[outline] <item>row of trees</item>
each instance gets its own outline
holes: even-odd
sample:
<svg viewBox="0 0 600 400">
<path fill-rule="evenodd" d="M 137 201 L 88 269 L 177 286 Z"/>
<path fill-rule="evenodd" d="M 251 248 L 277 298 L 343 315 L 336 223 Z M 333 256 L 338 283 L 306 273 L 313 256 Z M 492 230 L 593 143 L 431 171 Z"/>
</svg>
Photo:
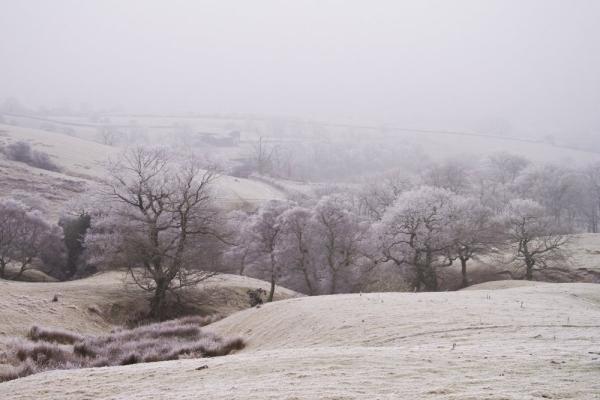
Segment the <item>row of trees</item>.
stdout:
<svg viewBox="0 0 600 400">
<path fill-rule="evenodd" d="M 302 206 L 292 202 L 273 200 L 262 206 L 255 215 L 248 216 L 236 214 L 235 219 L 240 227 L 235 245 L 227 254 L 227 263 L 239 266 L 238 273 L 269 280 L 271 284 L 270 301 L 277 283 L 308 294 L 330 294 L 360 290 L 371 273 L 378 268 L 386 268 L 403 277 L 410 290 L 438 291 L 440 269 L 459 261 L 461 267 L 463 288 L 468 286 L 467 265 L 470 260 L 479 258 L 502 247 L 511 254 L 516 276 L 532 280 L 535 268 L 564 268 L 568 256 L 565 246 L 569 240 L 569 229 L 553 218 L 542 205 L 530 199 L 513 199 L 501 213 L 495 214 L 490 208 L 480 204 L 476 198 L 457 195 L 445 189 L 425 185 L 402 192 L 382 211 L 379 218 L 373 219 L 361 213 L 356 197 L 349 193 L 323 196 L 311 205 Z"/>
<path fill-rule="evenodd" d="M 594 162 L 575 168 L 556 163 L 533 164 L 524 157 L 504 152 L 498 152 L 489 155 L 479 163 L 470 162 L 454 159 L 432 164 L 423 170 L 420 176 L 422 182 L 429 185 L 446 189 L 456 194 L 474 197 L 483 205 L 488 207 L 495 213 L 499 213 L 512 198 L 532 199 L 541 205 L 557 220 L 576 229 L 597 233 L 599 228 L 600 194 L 600 162 Z"/>
<path fill-rule="evenodd" d="M 572 188 L 584 188 L 593 194 L 593 187 L 582 185 L 584 175 L 576 170 L 569 180 L 563 177 L 564 168 L 552 165 L 530 166 L 524 158 L 504 153 L 492 154 L 478 169 L 455 160 L 431 165 L 418 176 L 396 171 L 369 177 L 357 184 L 323 187 L 316 193 L 289 200 L 273 200 L 262 205 L 252 214 L 236 211 L 227 212 L 220 205 L 220 196 L 214 185 L 223 169 L 221 162 L 174 154 L 165 148 L 136 147 L 127 149 L 108 165 L 108 179 L 74 214 L 61 220 L 62 233 L 58 227 L 45 227 L 65 244 L 65 280 L 83 269 L 121 268 L 127 271 L 140 287 L 152 293 L 151 316 L 161 320 L 168 293 L 178 295 L 184 288 L 195 285 L 222 270 L 269 280 L 270 284 L 269 301 L 273 298 L 276 283 L 312 295 L 358 291 L 379 271 L 386 271 L 385 280 L 400 276 L 410 290 L 438 291 L 440 270 L 455 263 L 461 264 L 463 286 L 468 285 L 467 269 L 470 261 L 500 250 L 512 256 L 516 276 L 533 280 L 535 272 L 544 268 L 563 268 L 568 257 L 566 249 L 571 233 L 590 226 L 579 208 L 572 208 L 567 199 L 573 199 Z M 595 171 L 595 163 L 584 171 Z"/>
</svg>

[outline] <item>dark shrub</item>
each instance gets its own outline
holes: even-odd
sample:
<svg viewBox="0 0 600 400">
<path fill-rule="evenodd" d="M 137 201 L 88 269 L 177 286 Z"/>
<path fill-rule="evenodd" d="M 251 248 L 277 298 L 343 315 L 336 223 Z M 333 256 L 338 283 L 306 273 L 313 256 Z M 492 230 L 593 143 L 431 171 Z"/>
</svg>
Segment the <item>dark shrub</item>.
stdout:
<svg viewBox="0 0 600 400">
<path fill-rule="evenodd" d="M 36 150 L 32 150 L 30 143 L 22 140 L 6 145 L 3 150 L 4 154 L 10 159 L 20 162 L 23 162 L 34 167 L 51 171 L 58 171 L 59 169 L 53 162 L 48 154 L 44 152 Z"/>
<path fill-rule="evenodd" d="M 82 256 L 84 249 L 84 241 L 85 235 L 91 224 L 91 218 L 89 214 L 83 213 L 82 215 L 76 216 L 63 216 L 59 221 L 58 225 L 63 228 L 64 238 L 64 242 L 66 246 L 68 254 L 67 265 L 67 271 L 65 271 L 66 280 L 76 275 L 83 263 Z"/>
<path fill-rule="evenodd" d="M 27 142 L 22 140 L 6 145 L 3 150 L 4 154 L 10 159 L 21 162 L 29 163 L 31 159 L 31 152 L 32 154 L 31 145 Z"/>
<path fill-rule="evenodd" d="M 28 164 L 34 167 L 50 171 L 59 171 L 59 169 L 50 158 L 48 154 L 44 152 L 36 150 L 31 151 L 30 162 L 29 160 Z"/>
<path fill-rule="evenodd" d="M 267 292 L 263 289 L 259 288 L 254 290 L 248 289 L 247 294 L 249 295 L 250 301 L 250 307 L 254 307 L 258 305 L 263 304 L 263 299 L 262 301 L 261 294 L 265 296 Z"/>
</svg>

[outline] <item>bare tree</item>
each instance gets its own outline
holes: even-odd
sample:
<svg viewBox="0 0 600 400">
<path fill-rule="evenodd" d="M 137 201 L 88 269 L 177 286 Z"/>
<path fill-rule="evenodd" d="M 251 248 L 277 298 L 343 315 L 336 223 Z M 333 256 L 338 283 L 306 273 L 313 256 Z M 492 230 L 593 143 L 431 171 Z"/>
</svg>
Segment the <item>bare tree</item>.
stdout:
<svg viewBox="0 0 600 400">
<path fill-rule="evenodd" d="M 297 144 L 290 144 L 288 145 L 277 146 L 273 159 L 273 164 L 276 173 L 286 179 L 293 179 L 294 173 L 300 166 L 297 160 L 298 156 L 298 148 Z"/>
<path fill-rule="evenodd" d="M 150 316 L 156 320 L 162 320 L 166 294 L 198 283 L 215 274 L 214 265 L 219 249 L 214 248 L 225 238 L 219 229 L 221 221 L 220 211 L 216 204 L 217 197 L 213 189 L 214 181 L 219 177 L 220 165 L 214 162 L 204 162 L 190 155 L 176 158 L 165 148 L 135 147 L 124 151 L 118 159 L 111 161 L 108 165 L 109 178 L 105 181 L 101 193 L 108 207 L 102 218 L 92 219 L 92 228 L 86 238 L 87 247 L 96 262 L 101 261 L 106 265 L 125 268 L 141 288 L 154 293 L 150 303 Z"/>
<path fill-rule="evenodd" d="M 251 155 L 253 161 L 257 169 L 258 173 L 262 175 L 271 170 L 275 157 L 277 153 L 278 146 L 273 145 L 268 143 L 262 136 L 259 136 L 258 142 L 251 141 L 252 150 Z"/>
<path fill-rule="evenodd" d="M 118 134 L 118 128 L 113 125 L 103 125 L 97 128 L 98 136 L 103 144 L 110 146 L 114 146 L 119 139 Z"/>
<path fill-rule="evenodd" d="M 183 124 L 175 123 L 173 126 L 174 129 L 172 133 L 172 136 L 175 140 L 177 146 L 185 149 L 189 149 L 192 144 L 192 140 L 195 132 L 191 126 L 187 124 Z"/>
<path fill-rule="evenodd" d="M 600 210 L 600 161 L 591 163 L 586 166 L 583 171 L 583 179 L 587 204 L 586 210 L 583 212 L 586 214 L 588 222 L 588 229 L 590 232 L 599 233 Z"/>
<path fill-rule="evenodd" d="M 524 277 L 528 280 L 533 280 L 534 266 L 541 270 L 549 268 L 558 269 L 564 268 L 569 258 L 566 246 L 572 238 L 568 233 L 568 229 L 553 217 L 549 215 L 545 208 L 533 200 L 515 199 L 509 203 L 506 211 L 498 218 L 497 222 L 504 230 L 507 242 L 512 250 L 513 259 L 517 264 L 517 270 L 525 269 Z"/>
</svg>

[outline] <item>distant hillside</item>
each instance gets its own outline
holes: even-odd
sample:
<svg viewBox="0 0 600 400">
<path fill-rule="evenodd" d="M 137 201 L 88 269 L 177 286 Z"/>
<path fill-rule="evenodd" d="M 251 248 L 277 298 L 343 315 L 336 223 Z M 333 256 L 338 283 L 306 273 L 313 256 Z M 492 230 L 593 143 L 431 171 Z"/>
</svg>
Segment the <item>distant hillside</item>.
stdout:
<svg viewBox="0 0 600 400">
<path fill-rule="evenodd" d="M 47 200 L 51 215 L 56 218 L 61 203 L 84 191 L 95 183 L 104 173 L 102 163 L 110 156 L 116 155 L 120 149 L 67 135 L 36 129 L 0 124 L 0 147 L 23 139 L 32 145 L 33 149 L 48 153 L 52 161 L 60 168 L 61 172 L 53 172 L 31 167 L 23 163 L 13 161 L 0 154 L 0 186 L 3 196 L 9 196 L 16 190 L 17 194 L 12 197 L 18 197 L 19 193 L 38 194 Z M 228 208 L 251 207 L 273 198 L 285 198 L 285 194 L 265 183 L 224 176 L 217 181 L 221 188 L 222 201 Z"/>
</svg>

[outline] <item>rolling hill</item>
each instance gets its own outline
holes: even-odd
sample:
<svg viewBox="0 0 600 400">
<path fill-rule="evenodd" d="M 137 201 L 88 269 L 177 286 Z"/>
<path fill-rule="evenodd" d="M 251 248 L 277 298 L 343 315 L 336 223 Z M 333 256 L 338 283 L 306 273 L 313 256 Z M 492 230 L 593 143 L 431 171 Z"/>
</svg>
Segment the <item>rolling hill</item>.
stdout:
<svg viewBox="0 0 600 400">
<path fill-rule="evenodd" d="M 600 285 L 589 283 L 543 283 L 515 281 L 488 282 L 458 292 L 436 293 L 370 293 L 312 297 L 303 297 L 280 287 L 276 292 L 277 302 L 248 310 L 247 288 L 268 288 L 267 282 L 225 274 L 196 291 L 197 308 L 205 313 L 221 312 L 230 316 L 206 328 L 222 334 L 241 334 L 247 341 L 247 348 L 233 355 L 211 359 L 192 359 L 117 367 L 48 372 L 0 384 L 0 395 L 7 399 L 49 398 L 54 399 L 107 398 L 114 399 L 145 398 L 149 399 L 190 398 L 444 398 L 448 399 L 513 398 L 593 398 L 600 393 Z M 91 334 L 107 333 L 115 326 L 125 324 L 146 306 L 147 295 L 116 271 L 72 282 L 52 283 L 0 282 L 0 352 L 11 340 L 22 338 L 33 323 Z M 58 218 L 61 204 L 92 186 L 102 177 L 101 161 L 117 152 L 115 148 L 70 136 L 26 127 L 0 125 L 2 145 L 26 139 L 34 148 L 47 152 L 61 169 L 60 173 L 41 170 L 0 157 L 0 187 L 6 197 L 37 193 L 47 202 L 50 216 Z M 479 153 L 498 147 L 546 161 L 551 159 L 578 162 L 594 159 L 597 155 L 535 143 L 516 143 L 499 138 L 493 143 L 480 138 L 423 136 L 415 140 L 426 146 L 434 159 L 467 151 Z M 224 204 L 232 208 L 252 207 L 272 198 L 285 198 L 284 194 L 267 183 L 225 176 L 220 178 Z M 572 249 L 574 257 L 573 273 L 586 282 L 598 282 L 600 271 L 599 235 L 580 235 Z M 8 367 L 0 358 L 0 371 Z M 50 301 L 57 292 L 58 302 Z M 473 264 L 473 273 L 481 266 Z"/>
<path fill-rule="evenodd" d="M 36 283 L 26 282 L 0 281 L 0 350 L 2 352 L 10 340 L 24 337 L 34 322 L 46 327 L 62 328 L 85 334 L 100 334 L 109 332 L 116 326 L 122 326 L 146 310 L 150 294 L 139 289 L 135 283 L 122 272 L 112 272 L 101 273 L 81 280 L 63 282 L 42 282 Z M 219 313 L 227 315 L 249 307 L 248 288 L 269 290 L 269 283 L 251 278 L 224 274 L 210 278 L 187 295 L 195 302 L 190 306 L 195 312 L 204 314 Z M 297 296 L 299 294 L 284 288 L 277 288 L 274 300 L 279 300 Z M 0 358 L 0 370 L 7 367 Z M 51 301 L 56 293 L 58 302 Z"/>
<path fill-rule="evenodd" d="M 295 399 L 318 398 L 442 398 L 446 399 L 565 398 L 595 398 L 600 392 L 597 376 L 600 369 L 600 290 L 598 285 L 536 283 L 511 287 L 504 289 L 480 288 L 450 293 L 419 293 L 353 294 L 290 299 L 239 312 L 207 328 L 222 333 L 242 333 L 249 345 L 237 354 L 211 359 L 183 360 L 131 366 L 50 372 L 0 384 L 0 391 L 6 399 L 47 398 L 76 399 L 83 398 L 124 399 L 129 398 L 165 399 L 170 398 L 278 398 Z"/>
</svg>

